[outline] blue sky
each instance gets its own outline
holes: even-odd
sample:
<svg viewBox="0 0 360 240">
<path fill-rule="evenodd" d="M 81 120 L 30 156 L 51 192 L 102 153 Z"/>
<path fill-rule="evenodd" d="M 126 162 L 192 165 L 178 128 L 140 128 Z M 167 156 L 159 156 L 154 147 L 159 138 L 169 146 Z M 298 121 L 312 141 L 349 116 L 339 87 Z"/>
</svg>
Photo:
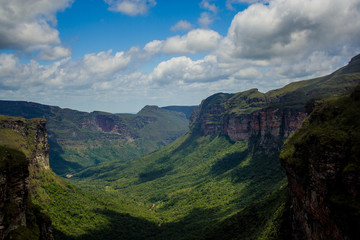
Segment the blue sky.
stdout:
<svg viewBox="0 0 360 240">
<path fill-rule="evenodd" d="M 256 88 L 263 92 L 281 87 L 290 82 L 320 76 L 331 72 L 347 63 L 360 49 L 360 2 L 356 0 L 197 0 L 39 0 L 0 0 L 0 100 L 24 100 L 85 111 L 136 112 L 146 105 L 197 105 L 205 98 L 217 92 L 235 92 Z"/>
</svg>

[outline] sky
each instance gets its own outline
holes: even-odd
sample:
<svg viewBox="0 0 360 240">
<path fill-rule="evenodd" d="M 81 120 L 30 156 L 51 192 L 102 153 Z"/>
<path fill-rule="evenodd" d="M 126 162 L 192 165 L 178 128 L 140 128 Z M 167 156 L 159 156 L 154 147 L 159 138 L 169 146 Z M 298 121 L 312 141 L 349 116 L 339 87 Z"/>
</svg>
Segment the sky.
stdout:
<svg viewBox="0 0 360 240">
<path fill-rule="evenodd" d="M 136 113 L 146 105 L 168 106 L 173 105 L 197 105 L 210 95 L 220 92 L 234 93 L 254 88 L 264 92 L 281 87 L 291 82 L 326 75 L 347 64 L 352 57 L 360 53 L 360 0 L 174 0 L 0 0 L 0 99 L 30 101 L 90 112 L 95 110 L 116 113 Z"/>
</svg>

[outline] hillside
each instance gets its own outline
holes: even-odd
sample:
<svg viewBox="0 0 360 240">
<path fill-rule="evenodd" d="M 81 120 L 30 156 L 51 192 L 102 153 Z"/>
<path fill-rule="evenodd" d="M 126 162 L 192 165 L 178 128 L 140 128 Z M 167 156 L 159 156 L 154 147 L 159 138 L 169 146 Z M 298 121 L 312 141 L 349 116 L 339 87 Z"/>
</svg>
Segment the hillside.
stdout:
<svg viewBox="0 0 360 240">
<path fill-rule="evenodd" d="M 56 173 L 64 176 L 68 174 L 72 174 L 86 167 L 92 166 L 102 162 L 117 160 L 118 161 L 125 161 L 142 156 L 170 143 L 183 134 L 188 130 L 188 121 L 184 113 L 162 109 L 155 106 L 145 106 L 138 114 L 113 114 L 102 112 L 95 112 L 89 113 L 56 107 L 27 102 L 13 101 L 0 101 L 0 114 L 12 116 L 21 116 L 27 118 L 43 118 L 47 120 L 47 125 L 50 150 L 50 163 L 51 167 Z"/>
<path fill-rule="evenodd" d="M 167 107 L 162 107 L 162 109 L 170 110 L 171 111 L 180 112 L 184 113 L 187 119 L 189 119 L 193 111 L 199 108 L 199 106 L 165 106 Z"/>
<path fill-rule="evenodd" d="M 358 56 L 352 59 L 348 65 L 328 76 L 290 84 L 280 89 L 262 93 L 256 89 L 234 94 L 219 93 L 209 97 L 201 103 L 199 111 L 195 111 L 191 117 L 190 130 L 186 135 L 156 152 L 139 159 L 123 163 L 111 163 L 89 168 L 75 175 L 74 182 L 91 190 L 93 184 L 100 189 L 109 189 L 115 193 L 124 194 L 138 202 L 144 203 L 163 223 L 164 234 L 172 239 L 201 239 L 211 229 L 225 229 L 228 222 L 239 221 L 249 214 L 250 209 L 265 215 L 262 219 L 266 225 L 258 230 L 250 231 L 240 239 L 256 239 L 280 234 L 281 224 L 276 223 L 287 214 L 284 207 L 286 203 L 272 204 L 272 200 L 278 191 L 278 199 L 286 199 L 286 191 L 282 191 L 287 182 L 284 171 L 279 162 L 279 155 L 284 141 L 299 128 L 316 103 L 316 99 L 342 94 L 360 84 L 360 60 Z M 253 202 L 258 202 L 260 207 L 271 204 L 271 208 L 259 209 Z M 227 239 L 237 239 L 237 237 L 229 235 Z"/>
</svg>

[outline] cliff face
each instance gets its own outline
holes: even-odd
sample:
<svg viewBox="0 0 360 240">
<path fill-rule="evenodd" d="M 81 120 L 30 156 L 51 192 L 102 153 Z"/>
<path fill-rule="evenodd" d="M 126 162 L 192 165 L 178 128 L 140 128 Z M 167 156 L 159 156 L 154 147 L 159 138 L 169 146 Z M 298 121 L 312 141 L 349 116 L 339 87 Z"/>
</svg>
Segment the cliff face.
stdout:
<svg viewBox="0 0 360 240">
<path fill-rule="evenodd" d="M 275 149 L 280 150 L 283 142 L 291 133 L 300 128 L 303 121 L 307 115 L 305 112 L 299 111 L 292 111 L 288 109 L 271 108 L 267 108 L 248 115 L 241 116 L 227 115 L 224 119 L 222 126 L 222 134 L 226 134 L 232 141 L 246 140 L 253 139 L 252 143 L 254 147 L 260 147 L 265 150 L 270 149 Z"/>
<path fill-rule="evenodd" d="M 249 149 L 260 148 L 267 154 L 273 154 L 273 150 L 280 151 L 283 141 L 292 133 L 299 128 L 307 115 L 304 108 L 295 109 L 273 106 L 266 99 L 265 94 L 258 92 L 256 88 L 246 92 L 235 94 L 217 94 L 203 101 L 200 107 L 200 113 L 194 113 L 190 119 L 193 126 L 197 126 L 201 133 L 206 135 L 213 134 L 219 134 L 228 136 L 233 141 L 249 140 Z"/>
<path fill-rule="evenodd" d="M 292 215 L 293 239 L 357 239 L 360 234 L 360 156 L 360 106 L 360 86 L 352 94 L 338 99 L 326 101 L 316 108 L 309 118 L 304 122 L 304 126 L 289 139 L 288 139 L 280 156 L 281 163 L 286 170 L 292 201 Z"/>
<path fill-rule="evenodd" d="M 30 184 L 31 178 L 35 178 L 38 172 L 49 168 L 48 149 L 46 134 L 45 121 L 40 119 L 32 120 L 27 120 L 20 118 L 13 118 L 0 116 L 0 239 L 52 239 L 51 228 L 51 223 L 46 216 L 33 206 L 30 195 Z"/>
</svg>

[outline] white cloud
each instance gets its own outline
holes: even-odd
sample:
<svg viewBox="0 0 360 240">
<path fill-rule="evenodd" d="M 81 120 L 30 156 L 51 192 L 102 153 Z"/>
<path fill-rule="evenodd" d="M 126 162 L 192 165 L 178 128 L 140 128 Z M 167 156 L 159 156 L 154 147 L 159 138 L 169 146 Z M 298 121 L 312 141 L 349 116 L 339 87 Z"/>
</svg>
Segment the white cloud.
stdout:
<svg viewBox="0 0 360 240">
<path fill-rule="evenodd" d="M 61 46 L 58 46 L 54 47 L 44 48 L 40 54 L 39 53 L 39 58 L 43 60 L 53 61 L 54 60 L 61 58 L 65 58 L 71 55 L 71 50 L 68 48 L 66 48 Z"/>
<path fill-rule="evenodd" d="M 204 28 L 208 28 L 210 24 L 212 24 L 217 17 L 218 9 L 218 7 L 214 4 L 210 4 L 211 0 L 202 0 L 200 3 L 200 7 L 204 9 L 210 11 L 208 12 L 202 12 L 199 18 L 198 19 L 198 23 Z"/>
<path fill-rule="evenodd" d="M 213 15 L 207 12 L 202 12 L 200 18 L 199 16 L 198 23 L 204 28 L 208 28 L 208 27 L 214 20 L 214 19 Z"/>
<path fill-rule="evenodd" d="M 168 54 L 192 54 L 210 51 L 214 50 L 218 47 L 218 43 L 222 37 L 218 33 L 212 30 L 199 29 L 195 29 L 182 36 L 178 35 L 167 39 L 162 41 L 158 40 L 155 40 L 145 45 L 144 50 L 148 53 L 154 54 L 162 52 Z"/>
<path fill-rule="evenodd" d="M 190 31 L 187 35 L 181 36 L 177 36 L 169 38 L 164 42 L 163 51 L 168 54 L 187 53 L 193 53 L 204 52 L 208 51 L 213 50 L 218 46 L 218 42 L 221 37 L 218 33 L 212 30 L 197 29 Z"/>
<path fill-rule="evenodd" d="M 147 14 L 148 10 L 156 5 L 156 1 L 154 0 L 104 0 L 106 3 L 110 5 L 109 10 L 122 13 L 130 16 L 143 15 Z"/>
<path fill-rule="evenodd" d="M 118 52 L 113 55 L 112 56 L 111 51 L 88 54 L 78 61 L 72 61 L 68 58 L 53 63 L 48 65 L 42 65 L 33 60 L 26 64 L 21 64 L 17 58 L 12 54 L 0 54 L 0 84 L 3 88 L 18 89 L 28 89 L 35 86 L 42 86 L 42 88 L 59 88 L 63 89 L 78 88 L 85 88 L 91 86 L 95 83 L 113 79 L 115 74 L 124 70 L 128 65 L 130 61 L 130 56 L 126 56 L 125 52 Z"/>
<path fill-rule="evenodd" d="M 124 55 L 124 52 L 117 52 L 113 57 L 111 54 L 112 50 L 110 50 L 106 52 L 100 52 L 96 54 L 86 54 L 83 59 L 84 66 L 85 66 L 90 73 L 101 74 L 111 75 L 123 69 L 127 66 L 130 61 L 130 57 Z"/>
<path fill-rule="evenodd" d="M 200 7 L 201 7 L 212 12 L 212 13 L 217 14 L 218 10 L 218 8 L 215 4 L 211 4 L 210 1 L 212 0 L 202 0 L 200 3 Z"/>
<path fill-rule="evenodd" d="M 180 21 L 175 24 L 175 25 L 170 28 L 171 31 L 186 31 L 192 28 L 192 24 L 185 20 L 180 20 Z"/>
<path fill-rule="evenodd" d="M 56 12 L 69 6 L 72 2 L 72 0 L 61 0 L 57 1 L 45 0 L 35 0 L 31 1 L 23 0 L 15 0 L 11 1 L 5 0 L 0 0 L 0 48 L 3 49 L 11 48 L 29 52 L 36 50 L 46 50 L 49 52 L 51 47 L 56 47 L 58 48 L 53 50 L 59 52 L 59 44 L 61 43 L 58 30 L 53 27 L 56 25 Z M 66 56 L 71 54 L 68 49 Z M 65 56 L 65 51 L 62 52 L 61 56 Z M 44 53 L 44 56 L 49 54 Z"/>
<path fill-rule="evenodd" d="M 249 8 L 237 14 L 234 18 L 229 29 L 227 38 L 222 43 L 223 47 L 219 51 L 226 55 L 236 58 L 264 59 L 279 58 L 286 58 L 298 55 L 308 56 L 312 52 L 316 50 L 330 51 L 340 51 L 344 45 L 360 45 L 360 2 L 356 0 L 348 0 L 344 1 L 332 0 L 319 0 L 315 1 L 307 0 L 272 0 L 268 5 L 258 4 L 251 5 Z"/>
<path fill-rule="evenodd" d="M 149 76 L 152 81 L 161 85 L 172 84 L 180 84 L 198 82 L 209 82 L 219 80 L 222 76 L 223 73 L 219 67 L 216 56 L 210 55 L 201 60 L 194 61 L 187 57 L 176 57 L 166 61 L 160 63 Z"/>
</svg>

